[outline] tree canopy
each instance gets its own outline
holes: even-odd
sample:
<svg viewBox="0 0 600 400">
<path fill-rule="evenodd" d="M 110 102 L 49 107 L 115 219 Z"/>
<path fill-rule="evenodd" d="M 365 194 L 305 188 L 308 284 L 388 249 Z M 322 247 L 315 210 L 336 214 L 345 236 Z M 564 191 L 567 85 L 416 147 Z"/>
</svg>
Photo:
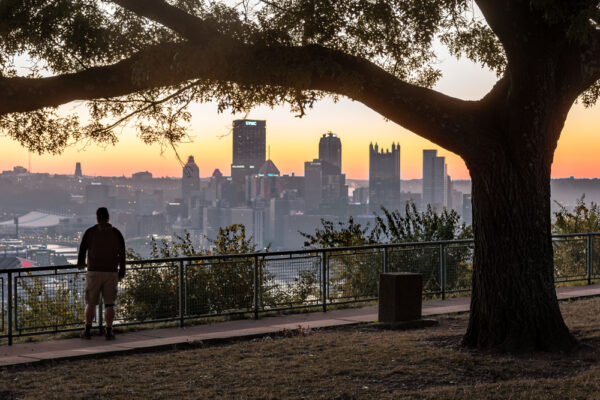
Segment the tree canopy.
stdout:
<svg viewBox="0 0 600 400">
<path fill-rule="evenodd" d="M 143 142 L 175 142 L 184 138 L 190 117 L 189 104 L 216 100 L 219 110 L 246 111 L 259 104 L 290 104 L 293 112 L 301 115 L 323 96 L 344 96 L 362 102 L 382 115 L 459 154 L 456 138 L 446 134 L 447 127 L 453 124 L 455 133 L 472 131 L 477 118 L 456 118 L 477 112 L 479 102 L 462 101 L 430 90 L 440 77 L 434 45 L 439 42 L 457 57 L 463 56 L 497 72 L 501 86 L 512 72 L 506 63 L 518 63 L 519 47 L 536 49 L 536 42 L 551 43 L 556 35 L 567 36 L 574 57 L 583 59 L 578 72 L 582 74 L 579 91 L 585 104 L 594 104 L 599 95 L 600 42 L 598 1 L 581 0 L 568 2 L 545 0 L 498 2 L 481 0 L 475 3 L 464 0 L 293 0 L 273 1 L 253 0 L 231 1 L 179 0 L 74 0 L 4 0 L 0 5 L 0 130 L 35 152 L 59 152 L 72 141 L 86 139 L 110 144 L 116 142 L 115 128 L 128 121 L 134 124 Z M 56 112 L 56 106 L 78 100 L 85 100 L 90 119 Z M 543 24 L 544 34 L 536 38 L 526 27 Z M 519 18 L 505 20 L 509 13 Z"/>
</svg>

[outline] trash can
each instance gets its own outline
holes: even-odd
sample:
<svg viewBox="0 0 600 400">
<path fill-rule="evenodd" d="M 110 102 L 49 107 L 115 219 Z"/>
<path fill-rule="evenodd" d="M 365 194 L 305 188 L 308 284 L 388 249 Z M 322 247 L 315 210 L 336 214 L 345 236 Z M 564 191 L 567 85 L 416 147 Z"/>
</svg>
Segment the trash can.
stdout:
<svg viewBox="0 0 600 400">
<path fill-rule="evenodd" d="M 421 274 L 413 273 L 381 273 L 379 281 L 379 298 L 378 317 L 380 323 L 395 324 L 395 323 L 420 320 L 422 315 L 422 295 L 423 279 Z"/>
</svg>

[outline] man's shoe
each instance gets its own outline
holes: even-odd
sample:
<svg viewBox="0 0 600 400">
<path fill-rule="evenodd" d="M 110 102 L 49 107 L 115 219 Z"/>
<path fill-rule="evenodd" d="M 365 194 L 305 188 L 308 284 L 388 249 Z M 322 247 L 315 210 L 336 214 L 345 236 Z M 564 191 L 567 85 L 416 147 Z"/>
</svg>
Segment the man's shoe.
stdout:
<svg viewBox="0 0 600 400">
<path fill-rule="evenodd" d="M 90 331 L 85 331 L 85 330 L 80 334 L 80 338 L 90 340 L 92 335 Z"/>
<path fill-rule="evenodd" d="M 115 340 L 115 336 L 112 330 L 107 330 L 106 334 L 105 335 L 105 339 L 108 340 Z"/>
</svg>

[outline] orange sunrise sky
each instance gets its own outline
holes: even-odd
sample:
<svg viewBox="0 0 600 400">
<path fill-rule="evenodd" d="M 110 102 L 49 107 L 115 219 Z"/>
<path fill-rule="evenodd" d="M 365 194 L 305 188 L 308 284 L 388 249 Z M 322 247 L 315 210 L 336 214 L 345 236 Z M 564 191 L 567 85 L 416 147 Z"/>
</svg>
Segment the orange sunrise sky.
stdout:
<svg viewBox="0 0 600 400">
<path fill-rule="evenodd" d="M 437 146 L 388 121 L 362 104 L 344 99 L 336 104 L 329 100 L 320 101 L 303 119 L 294 117 L 285 106 L 274 109 L 263 107 L 252 110 L 247 118 L 267 120 L 267 144 L 270 148 L 271 158 L 282 173 L 303 175 L 303 162 L 318 157 L 318 142 L 321 135 L 330 130 L 341 137 L 343 170 L 349 178 L 368 179 L 368 144 L 374 142 L 387 149 L 394 141 L 401 144 L 401 179 L 421 178 L 422 149 L 438 149 L 440 154 L 447 157 L 448 171 L 453 179 L 469 179 L 468 171 L 460 157 Z M 161 154 L 160 146 L 145 146 L 127 126 L 122 131 L 118 145 L 105 147 L 72 145 L 59 156 L 31 154 L 31 172 L 73 174 L 76 162 L 81 161 L 84 175 L 129 176 L 135 172 L 148 170 L 156 176 L 181 176 L 181 165 L 172 149 L 168 148 Z M 600 161 L 598 155 L 600 148 L 600 106 L 587 109 L 577 103 L 570 112 L 556 152 L 552 172 L 552 177 L 600 177 Z M 232 140 L 229 134 L 233 119 L 245 117 L 227 112 L 218 115 L 215 104 L 194 105 L 190 132 L 193 142 L 179 144 L 178 151 L 183 160 L 193 154 L 203 177 L 210 176 L 216 167 L 228 176 L 230 172 Z M 435 88 L 447 94 L 465 99 L 479 99 L 490 89 L 497 78 L 494 74 L 472 63 L 446 55 L 441 57 L 440 67 L 445 74 Z M 17 165 L 28 166 L 28 152 L 7 137 L 0 137 L 0 169 L 5 170 Z M 73 103 L 60 108 L 66 112 L 77 110 L 80 105 Z"/>
</svg>

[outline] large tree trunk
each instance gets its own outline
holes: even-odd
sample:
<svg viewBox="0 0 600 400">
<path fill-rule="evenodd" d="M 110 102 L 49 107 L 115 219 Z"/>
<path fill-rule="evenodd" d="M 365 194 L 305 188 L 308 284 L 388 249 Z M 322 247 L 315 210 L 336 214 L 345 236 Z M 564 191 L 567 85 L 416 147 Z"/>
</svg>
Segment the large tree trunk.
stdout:
<svg viewBox="0 0 600 400">
<path fill-rule="evenodd" d="M 467 346 L 512 352 L 533 351 L 567 351 L 577 343 L 565 324 L 561 315 L 555 291 L 553 273 L 553 252 L 551 238 L 550 192 L 550 170 L 554 148 L 544 152 L 543 143 L 533 143 L 542 138 L 551 138 L 547 131 L 542 134 L 513 135 L 512 131 L 498 136 L 497 145 L 487 149 L 484 156 L 468 162 L 472 180 L 473 218 L 475 246 L 472 299 L 469 326 L 462 342 Z M 537 129 L 549 130 L 549 124 L 533 121 Z"/>
</svg>

